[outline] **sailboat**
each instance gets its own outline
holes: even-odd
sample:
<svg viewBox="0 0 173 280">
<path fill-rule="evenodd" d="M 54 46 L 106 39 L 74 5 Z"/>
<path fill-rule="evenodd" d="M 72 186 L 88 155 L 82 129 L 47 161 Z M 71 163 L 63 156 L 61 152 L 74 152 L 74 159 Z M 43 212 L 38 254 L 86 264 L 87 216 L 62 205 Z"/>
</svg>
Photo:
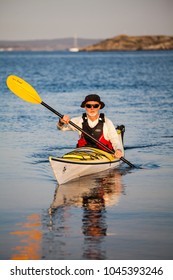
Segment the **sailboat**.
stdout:
<svg viewBox="0 0 173 280">
<path fill-rule="evenodd" d="M 70 48 L 69 51 L 72 52 L 78 52 L 79 50 L 79 48 L 77 46 L 77 36 L 75 33 L 74 38 L 74 47 Z"/>
</svg>

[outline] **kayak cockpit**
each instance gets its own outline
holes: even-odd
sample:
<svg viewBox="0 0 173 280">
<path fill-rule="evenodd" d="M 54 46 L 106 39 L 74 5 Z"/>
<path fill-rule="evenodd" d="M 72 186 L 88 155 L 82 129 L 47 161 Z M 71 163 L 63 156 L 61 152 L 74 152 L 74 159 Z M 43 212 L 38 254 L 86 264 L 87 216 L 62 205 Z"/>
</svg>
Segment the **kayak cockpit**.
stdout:
<svg viewBox="0 0 173 280">
<path fill-rule="evenodd" d="M 64 157 L 61 158 L 74 160 L 81 161 L 87 161 L 102 160 L 104 159 L 107 160 L 111 161 L 115 158 L 112 155 L 102 150 L 99 150 L 94 148 L 90 148 L 84 147 L 86 148 L 78 148 L 62 156 Z"/>
</svg>

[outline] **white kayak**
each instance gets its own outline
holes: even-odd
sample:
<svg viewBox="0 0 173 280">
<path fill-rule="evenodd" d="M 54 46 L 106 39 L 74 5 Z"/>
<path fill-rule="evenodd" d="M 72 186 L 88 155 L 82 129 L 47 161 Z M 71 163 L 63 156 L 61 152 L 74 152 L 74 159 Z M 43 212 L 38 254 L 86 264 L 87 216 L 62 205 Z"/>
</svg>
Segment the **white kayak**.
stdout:
<svg viewBox="0 0 173 280">
<path fill-rule="evenodd" d="M 94 148 L 88 147 L 83 147 L 81 148 L 77 148 L 61 157 L 54 157 L 50 156 L 49 159 L 52 168 L 55 176 L 59 185 L 64 184 L 70 181 L 80 178 L 80 177 L 100 172 L 118 167 L 120 165 L 121 161 L 120 159 L 116 158 L 111 154 L 102 150 Z"/>
</svg>

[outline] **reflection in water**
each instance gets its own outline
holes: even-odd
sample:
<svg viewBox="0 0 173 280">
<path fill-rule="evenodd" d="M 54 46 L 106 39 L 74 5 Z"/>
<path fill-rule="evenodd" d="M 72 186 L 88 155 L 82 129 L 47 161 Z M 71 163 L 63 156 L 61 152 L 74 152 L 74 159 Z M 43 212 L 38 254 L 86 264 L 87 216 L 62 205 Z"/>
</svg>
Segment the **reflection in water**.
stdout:
<svg viewBox="0 0 173 280">
<path fill-rule="evenodd" d="M 49 209 L 49 216 L 47 215 L 47 211 L 41 214 L 32 214 L 27 216 L 27 220 L 16 225 L 18 230 L 11 232 L 17 241 L 18 245 L 13 248 L 13 253 L 10 259 L 17 260 L 55 259 L 106 259 L 106 254 L 105 239 L 109 234 L 109 222 L 107 218 L 108 209 L 118 203 L 120 196 L 124 191 L 121 181 L 121 177 L 125 174 L 118 171 L 111 171 L 101 174 L 83 178 L 79 180 L 57 187 L 55 192 L 53 201 Z"/>
<path fill-rule="evenodd" d="M 20 229 L 20 230 L 12 232 L 10 233 L 13 235 L 17 236 L 19 239 L 19 245 L 12 249 L 16 252 L 12 255 L 11 259 L 14 260 L 36 260 L 41 258 L 41 252 L 40 254 L 41 249 L 41 245 L 42 235 L 40 228 L 41 224 L 41 219 L 39 214 L 32 214 L 28 216 L 27 217 L 27 222 L 18 224 L 16 225 L 21 228 Z"/>
<path fill-rule="evenodd" d="M 106 236 L 107 229 L 106 218 L 106 213 L 104 197 L 104 188 L 102 187 L 98 187 L 98 189 L 94 188 L 91 193 L 83 197 L 83 212 L 82 227 L 82 231 L 85 236 L 84 241 L 84 246 L 83 257 L 86 259 L 105 259 L 105 255 L 106 253 L 102 248 L 101 250 L 101 245 L 103 241 L 103 236 Z"/>
<path fill-rule="evenodd" d="M 115 170 L 104 173 L 104 175 L 94 176 L 83 178 L 81 180 L 73 182 L 57 187 L 54 198 L 49 210 L 50 219 L 49 230 L 50 230 L 49 235 L 45 236 L 44 249 L 44 258 L 61 259 L 106 259 L 106 248 L 104 248 L 104 242 L 107 234 L 108 228 L 106 217 L 108 207 L 118 204 L 120 195 L 124 192 L 121 181 L 122 172 Z M 67 237 L 69 237 L 74 240 L 74 244 L 69 244 Z M 77 249 L 75 246 L 75 241 L 77 245 Z M 58 246 L 58 250 L 56 250 L 56 246 Z M 76 251 L 74 253 L 74 246 Z M 78 237 L 78 243 L 76 240 Z"/>
<path fill-rule="evenodd" d="M 117 170 L 110 171 L 104 172 L 104 175 L 97 175 L 83 177 L 79 180 L 71 182 L 61 185 L 56 188 L 53 201 L 49 209 L 50 216 L 55 212 L 56 212 L 58 208 L 66 206 L 71 206 L 84 207 L 84 200 L 88 197 L 93 196 L 98 199 L 103 198 L 105 206 L 109 206 L 114 205 L 118 203 L 120 194 L 123 192 L 121 177 L 123 175 L 128 171 L 121 172 Z"/>
<path fill-rule="evenodd" d="M 99 190 L 94 189 L 93 194 L 86 196 L 83 197 L 83 210 L 84 208 L 83 215 L 83 225 L 82 230 L 83 228 L 83 234 L 87 236 L 102 236 L 106 235 L 107 225 L 106 227 L 105 218 L 105 205 L 103 195 L 103 190 L 99 188 L 97 189 Z"/>
<path fill-rule="evenodd" d="M 83 197 L 83 224 L 82 229 L 85 236 L 84 241 L 84 246 L 83 259 L 106 259 L 106 251 L 100 247 L 103 241 L 104 243 L 104 238 L 107 234 L 106 213 L 106 206 L 109 206 L 113 204 L 117 204 L 120 195 L 122 191 L 121 180 L 121 175 L 118 171 L 113 173 L 109 173 L 109 176 L 102 178 L 96 179 L 97 187 L 93 188 L 91 192 L 87 195 Z"/>
</svg>

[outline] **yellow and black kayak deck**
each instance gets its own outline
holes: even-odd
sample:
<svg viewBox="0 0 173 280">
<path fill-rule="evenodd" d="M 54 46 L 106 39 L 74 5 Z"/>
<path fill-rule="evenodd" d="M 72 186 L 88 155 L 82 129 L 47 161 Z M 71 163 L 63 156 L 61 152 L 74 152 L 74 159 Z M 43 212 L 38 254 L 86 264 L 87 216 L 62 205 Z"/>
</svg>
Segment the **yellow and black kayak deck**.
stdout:
<svg viewBox="0 0 173 280">
<path fill-rule="evenodd" d="M 119 160 L 119 159 L 114 157 L 113 155 L 102 150 L 95 148 L 85 147 L 81 147 L 83 148 L 77 148 L 74 150 L 70 152 L 65 154 L 61 157 L 55 158 L 57 157 L 49 157 L 49 160 L 52 161 L 64 162 L 74 164 L 98 164 L 106 164 L 116 162 L 120 161 Z"/>
<path fill-rule="evenodd" d="M 62 156 L 64 157 L 61 158 L 66 159 L 78 161 L 87 161 L 101 160 L 111 161 L 116 159 L 110 154 L 102 150 L 94 148 L 90 148 L 84 147 L 86 148 L 78 148 Z"/>
</svg>

